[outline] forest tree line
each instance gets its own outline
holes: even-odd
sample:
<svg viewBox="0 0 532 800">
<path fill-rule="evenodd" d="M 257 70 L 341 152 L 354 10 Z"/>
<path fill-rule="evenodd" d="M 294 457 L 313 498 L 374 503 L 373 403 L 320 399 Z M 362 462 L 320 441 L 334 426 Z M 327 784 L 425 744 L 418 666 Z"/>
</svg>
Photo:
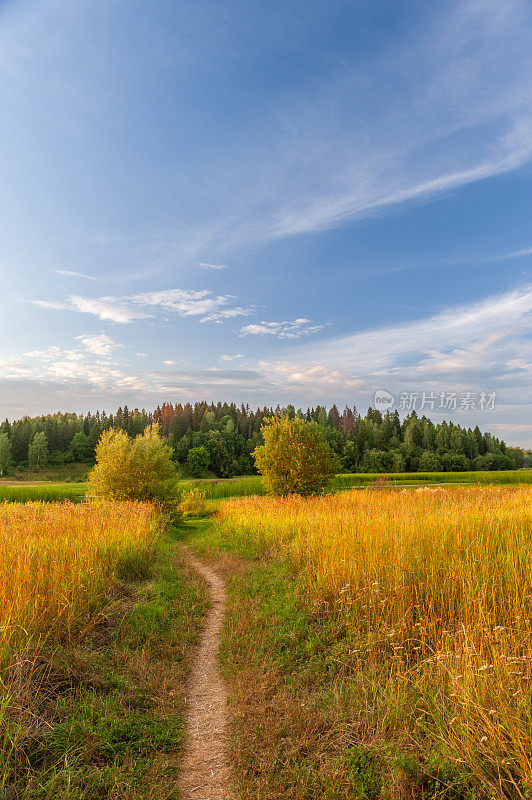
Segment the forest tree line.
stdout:
<svg viewBox="0 0 532 800">
<path fill-rule="evenodd" d="M 115 414 L 100 412 L 85 414 L 59 413 L 37 417 L 28 417 L 12 422 L 6 419 L 0 426 L 0 476 L 17 469 L 38 469 L 44 466 L 94 460 L 95 447 L 103 431 L 113 427 L 122 430 L 132 437 L 143 432 L 147 425 L 157 421 L 162 435 L 173 450 L 173 457 L 185 473 L 198 477 L 210 474 L 223 478 L 255 473 L 252 451 L 262 442 L 261 426 L 266 418 L 284 411 L 290 416 L 299 416 L 320 426 L 345 472 L 453 471 L 516 469 L 525 465 L 525 452 L 519 448 L 507 447 L 503 441 L 478 429 L 464 428 L 452 422 L 434 423 L 425 416 L 419 417 L 414 410 L 401 420 L 398 411 L 381 412 L 370 407 L 364 417 L 356 409 L 346 407 L 341 414 L 334 404 L 330 409 L 320 405 L 303 411 L 292 406 L 252 410 L 243 404 L 198 402 L 194 404 L 163 404 L 151 412 L 119 408 Z"/>
</svg>

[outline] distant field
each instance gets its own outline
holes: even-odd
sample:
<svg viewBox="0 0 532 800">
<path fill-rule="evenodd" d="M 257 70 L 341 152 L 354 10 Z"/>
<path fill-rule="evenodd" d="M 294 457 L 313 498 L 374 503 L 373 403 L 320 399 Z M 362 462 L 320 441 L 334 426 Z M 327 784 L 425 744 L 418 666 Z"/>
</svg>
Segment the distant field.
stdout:
<svg viewBox="0 0 532 800">
<path fill-rule="evenodd" d="M 80 500 L 85 494 L 86 488 L 86 484 L 82 483 L 52 483 L 54 482 L 32 483 L 25 482 L 21 483 L 0 483 L 0 501 L 15 502 L 41 501 L 50 502 L 69 500 L 74 501 Z"/>
<path fill-rule="evenodd" d="M 503 485 L 532 484 L 532 469 L 512 471 L 408 473 L 358 473 L 337 475 L 333 482 L 332 490 L 339 491 L 355 487 L 362 488 L 385 478 L 397 486 L 416 486 L 428 484 L 487 484 Z M 0 502 L 7 501 L 11 502 L 81 500 L 86 493 L 86 483 L 31 482 L 26 480 L 19 482 L 0 482 Z M 208 500 L 218 500 L 255 495 L 262 495 L 266 493 L 261 476 L 248 476 L 239 478 L 219 479 L 190 479 L 179 481 L 178 487 L 180 491 L 196 488 L 200 489 Z"/>
<path fill-rule="evenodd" d="M 423 484 L 446 483 L 478 484 L 485 485 L 491 484 L 502 485 L 532 484 L 532 470 L 509 470 L 505 471 L 440 472 L 384 473 L 360 473 L 338 474 L 335 479 L 335 488 L 341 489 L 368 485 L 379 479 L 386 478 L 397 484 Z"/>
<path fill-rule="evenodd" d="M 364 487 L 386 478 L 392 483 L 403 486 L 407 485 L 420 486 L 418 485 L 445 483 L 450 484 L 512 485 L 521 484 L 532 484 L 532 470 L 517 470 L 515 471 L 498 471 L 411 473 L 358 473 L 340 474 L 335 477 L 332 486 L 333 490 L 339 491 L 355 487 Z M 205 492 L 206 498 L 214 500 L 235 497 L 241 497 L 253 495 L 263 495 L 266 493 L 261 476 L 250 476 L 242 478 L 190 480 L 180 482 L 180 488 L 185 489 L 196 487 Z"/>
</svg>

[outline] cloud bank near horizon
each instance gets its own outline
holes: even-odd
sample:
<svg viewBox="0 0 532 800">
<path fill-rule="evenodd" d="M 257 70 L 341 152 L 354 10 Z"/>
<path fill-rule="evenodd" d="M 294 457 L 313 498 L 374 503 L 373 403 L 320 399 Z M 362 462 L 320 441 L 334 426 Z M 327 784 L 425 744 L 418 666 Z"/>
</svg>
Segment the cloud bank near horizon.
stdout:
<svg viewBox="0 0 532 800">
<path fill-rule="evenodd" d="M 77 335 L 77 345 L 66 349 L 56 346 L 0 362 L 0 370 L 3 401 L 7 407 L 24 383 L 38 382 L 44 389 L 43 397 L 56 397 L 59 404 L 70 398 L 71 409 L 92 408 L 105 397 L 107 405 L 127 396 L 128 405 L 153 405 L 163 400 L 228 399 L 250 401 L 258 404 L 291 402 L 304 405 L 321 402 L 371 405 L 375 390 L 384 388 L 397 396 L 402 392 L 445 391 L 496 391 L 500 400 L 496 409 L 484 417 L 484 425 L 508 432 L 513 440 L 530 441 L 530 426 L 524 420 L 530 418 L 532 379 L 532 344 L 530 333 L 532 318 L 532 284 L 508 292 L 440 311 L 432 316 L 394 326 L 382 327 L 341 337 L 331 337 L 314 344 L 294 344 L 278 358 L 251 358 L 243 353 L 218 355 L 219 362 L 238 361 L 236 368 L 200 368 L 167 360 L 157 369 L 139 368 L 139 354 L 128 353 L 122 344 L 104 333 Z M 161 300 L 160 293 L 144 295 L 142 301 L 146 307 Z M 295 321 L 297 331 L 309 322 L 303 318 Z M 518 406 L 523 423 L 511 419 Z M 165 304 L 175 304 L 175 295 L 165 296 Z M 266 335 L 279 335 L 279 329 L 266 328 Z M 38 413 L 28 406 L 27 412 Z"/>
</svg>

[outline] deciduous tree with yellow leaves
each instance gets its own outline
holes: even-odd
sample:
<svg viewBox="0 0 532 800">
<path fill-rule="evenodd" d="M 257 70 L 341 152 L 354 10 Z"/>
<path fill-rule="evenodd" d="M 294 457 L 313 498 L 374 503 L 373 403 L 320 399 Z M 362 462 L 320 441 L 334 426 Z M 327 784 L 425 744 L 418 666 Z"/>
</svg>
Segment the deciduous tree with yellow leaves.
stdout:
<svg viewBox="0 0 532 800">
<path fill-rule="evenodd" d="M 172 450 L 160 437 L 158 423 L 146 427 L 145 432 L 132 439 L 122 430 L 110 429 L 103 433 L 96 448 L 96 464 L 89 474 L 87 494 L 101 499 L 120 500 L 137 500 L 167 503 L 176 496 L 176 471 L 171 459 Z"/>
<path fill-rule="evenodd" d="M 325 438 L 323 428 L 314 422 L 309 422 L 298 417 L 291 418 L 287 415 L 273 416 L 264 422 L 261 430 L 264 440 L 264 445 L 258 446 L 253 453 L 257 469 L 264 477 L 268 488 L 272 493 L 280 495 L 293 493 L 303 495 L 315 494 L 323 491 L 339 467 L 335 456 Z"/>
</svg>

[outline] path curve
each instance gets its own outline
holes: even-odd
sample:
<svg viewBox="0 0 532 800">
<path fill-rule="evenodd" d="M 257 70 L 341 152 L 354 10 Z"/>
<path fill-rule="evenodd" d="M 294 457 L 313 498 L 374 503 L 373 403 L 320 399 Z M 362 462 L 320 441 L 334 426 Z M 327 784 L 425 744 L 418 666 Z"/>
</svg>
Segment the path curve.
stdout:
<svg viewBox="0 0 532 800">
<path fill-rule="evenodd" d="M 226 714 L 227 694 L 220 672 L 217 658 L 226 604 L 225 582 L 211 569 L 186 551 L 185 556 L 187 564 L 205 579 L 208 585 L 211 607 L 206 616 L 189 681 L 185 719 L 187 740 L 181 765 L 180 787 L 183 800 L 229 800 L 230 796 L 228 787 L 229 769 L 225 748 Z"/>
</svg>

